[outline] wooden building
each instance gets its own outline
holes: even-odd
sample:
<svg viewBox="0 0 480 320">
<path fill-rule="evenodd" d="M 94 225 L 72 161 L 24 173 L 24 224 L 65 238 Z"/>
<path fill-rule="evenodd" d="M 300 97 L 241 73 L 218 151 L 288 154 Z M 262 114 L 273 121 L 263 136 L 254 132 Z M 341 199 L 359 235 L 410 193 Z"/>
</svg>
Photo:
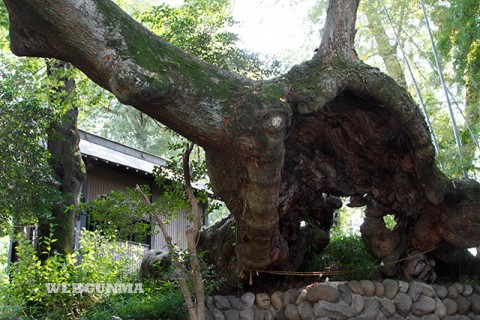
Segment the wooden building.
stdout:
<svg viewBox="0 0 480 320">
<path fill-rule="evenodd" d="M 115 142 L 80 130 L 80 150 L 87 169 L 87 177 L 82 190 L 82 201 L 87 202 L 94 200 L 100 195 L 107 194 L 114 190 L 124 190 L 127 188 L 135 188 L 136 185 L 150 185 L 152 192 L 152 200 L 154 201 L 159 196 L 160 190 L 155 184 L 154 177 L 152 173 L 155 166 L 164 166 L 168 160 Z M 181 248 L 186 248 L 185 230 L 188 223 L 185 212 L 180 212 L 177 217 L 168 224 L 168 231 L 174 242 Z M 160 231 L 154 235 L 148 236 L 141 244 L 145 250 L 153 249 L 156 250 L 166 250 L 164 238 Z M 82 213 L 77 224 L 77 231 L 87 227 L 87 213 Z M 152 223 L 152 227 L 159 228 Z"/>
</svg>

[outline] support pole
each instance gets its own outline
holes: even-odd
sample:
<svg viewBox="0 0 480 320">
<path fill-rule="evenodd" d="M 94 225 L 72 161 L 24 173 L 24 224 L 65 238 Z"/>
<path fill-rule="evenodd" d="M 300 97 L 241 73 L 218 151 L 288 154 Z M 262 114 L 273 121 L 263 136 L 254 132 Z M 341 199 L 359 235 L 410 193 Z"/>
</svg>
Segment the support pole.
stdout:
<svg viewBox="0 0 480 320">
<path fill-rule="evenodd" d="M 464 178 L 468 178 L 468 174 L 465 168 L 464 159 L 462 150 L 462 146 L 458 130 L 449 95 L 447 86 L 444 78 L 442 69 L 438 54 L 437 53 L 435 42 L 433 36 L 425 7 L 423 0 L 420 0 L 424 16 L 424 18 L 429 34 L 436 63 L 437 68 L 445 95 L 447 102 L 448 107 L 453 129 L 454 135 L 458 150 L 462 168 Z"/>
<path fill-rule="evenodd" d="M 440 148 L 432 125 L 429 117 L 427 111 L 422 95 L 417 82 L 415 78 L 409 62 L 405 52 L 399 38 L 392 20 L 382 0 L 380 0 L 381 4 L 389 22 L 392 28 L 397 44 L 399 47 L 408 70 L 411 77 L 417 94 L 428 126 L 432 139 L 436 153 L 439 154 Z M 439 162 L 441 169 L 444 170 L 443 162 Z"/>
</svg>

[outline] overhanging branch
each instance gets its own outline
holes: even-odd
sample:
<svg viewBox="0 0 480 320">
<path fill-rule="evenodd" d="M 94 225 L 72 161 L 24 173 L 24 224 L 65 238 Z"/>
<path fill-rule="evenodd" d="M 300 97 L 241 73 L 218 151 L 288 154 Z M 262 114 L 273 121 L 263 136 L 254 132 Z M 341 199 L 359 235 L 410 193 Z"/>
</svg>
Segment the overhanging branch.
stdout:
<svg viewBox="0 0 480 320">
<path fill-rule="evenodd" d="M 228 142 L 224 119 L 229 116 L 230 108 L 236 96 L 247 86 L 252 85 L 251 81 L 237 74 L 220 69 L 186 53 L 172 46 L 146 29 L 109 0 L 91 0 L 47 1 L 29 0 L 21 1 L 5 0 L 10 17 L 11 48 L 16 55 L 51 57 L 70 62 L 98 84 L 116 95 L 121 102 L 133 106 L 165 124 L 177 132 L 205 147 L 222 148 Z"/>
</svg>

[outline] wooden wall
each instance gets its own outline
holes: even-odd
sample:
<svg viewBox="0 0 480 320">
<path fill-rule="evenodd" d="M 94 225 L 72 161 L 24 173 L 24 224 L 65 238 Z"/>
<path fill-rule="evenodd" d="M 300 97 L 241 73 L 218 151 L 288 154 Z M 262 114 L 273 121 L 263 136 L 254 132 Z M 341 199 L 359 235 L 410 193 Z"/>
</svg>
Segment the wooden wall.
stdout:
<svg viewBox="0 0 480 320">
<path fill-rule="evenodd" d="M 134 170 L 129 171 L 118 167 L 109 165 L 96 161 L 87 161 L 87 179 L 84 184 L 82 192 L 82 196 L 86 202 L 96 199 L 99 195 L 106 194 L 112 191 L 124 190 L 128 188 L 135 188 L 136 185 L 148 185 L 152 187 L 153 199 L 157 199 L 160 192 L 159 188 L 155 184 L 151 175 L 145 175 Z M 184 212 L 180 212 L 167 226 L 168 232 L 172 238 L 173 242 L 177 244 L 179 248 L 184 249 L 187 247 L 186 243 L 185 230 L 189 223 Z M 163 236 L 160 231 L 159 227 L 155 226 L 157 233 L 151 237 L 151 245 L 150 249 L 167 251 L 166 244 Z"/>
</svg>

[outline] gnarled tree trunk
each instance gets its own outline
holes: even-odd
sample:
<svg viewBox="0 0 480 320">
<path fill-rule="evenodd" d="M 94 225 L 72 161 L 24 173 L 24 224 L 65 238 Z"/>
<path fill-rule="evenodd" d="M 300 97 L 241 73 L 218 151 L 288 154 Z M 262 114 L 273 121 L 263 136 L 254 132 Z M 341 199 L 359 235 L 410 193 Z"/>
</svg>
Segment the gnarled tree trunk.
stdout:
<svg viewBox="0 0 480 320">
<path fill-rule="evenodd" d="M 236 254 L 238 267 L 254 269 L 274 268 L 295 269 L 302 263 L 306 242 L 315 237 L 319 249 L 326 244 L 334 210 L 341 205 L 335 196 L 352 196 L 352 205 L 366 205 L 367 218 L 362 227 L 362 235 L 369 248 L 380 260 L 394 261 L 409 249 L 425 251 L 446 243 L 460 249 L 480 244 L 479 184 L 471 180 L 453 181 L 444 176 L 436 167 L 430 135 L 421 113 L 408 93 L 388 76 L 358 60 L 354 48 L 355 22 L 358 0 L 330 0 L 323 39 L 313 59 L 291 69 L 287 74 L 273 80 L 256 82 L 210 65 L 175 48 L 145 29 L 108 0 L 23 1 L 5 0 L 10 14 L 12 51 L 17 55 L 53 57 L 70 62 L 101 86 L 115 94 L 121 102 L 137 108 L 202 146 L 206 151 L 208 169 L 215 193 L 226 202 L 236 222 L 235 234 L 231 230 L 232 218 L 217 226 L 219 232 L 205 234 L 204 244 L 222 243 L 209 247 L 216 262 L 223 261 L 227 268 L 232 268 L 230 256 Z M 388 214 L 395 215 L 398 223 L 394 231 L 386 230 L 382 217 Z M 300 228 L 300 221 L 307 222 L 307 228 Z M 390 273 L 395 264 L 388 264 Z"/>
<path fill-rule="evenodd" d="M 80 140 L 77 123 L 78 117 L 78 108 L 73 106 L 64 106 L 68 109 L 60 118 L 51 123 L 48 132 L 47 147 L 51 155 L 49 162 L 52 168 L 53 176 L 53 182 L 60 192 L 62 198 L 59 202 L 52 205 L 51 216 L 41 218 L 39 222 L 39 237 L 50 237 L 51 232 L 56 242 L 46 244 L 41 242 L 38 249 L 41 259 L 46 258 L 50 254 L 45 246 L 50 246 L 52 251 L 56 251 L 63 254 L 72 252 L 75 245 L 76 209 L 78 205 L 81 189 L 86 176 L 86 172 L 80 152 L 79 145 Z M 58 95 L 52 98 L 52 103 L 65 103 L 75 88 L 74 80 L 65 76 L 65 72 L 71 67 L 66 63 L 61 61 L 47 63 L 47 70 L 50 77 L 60 83 L 55 89 Z"/>
</svg>

